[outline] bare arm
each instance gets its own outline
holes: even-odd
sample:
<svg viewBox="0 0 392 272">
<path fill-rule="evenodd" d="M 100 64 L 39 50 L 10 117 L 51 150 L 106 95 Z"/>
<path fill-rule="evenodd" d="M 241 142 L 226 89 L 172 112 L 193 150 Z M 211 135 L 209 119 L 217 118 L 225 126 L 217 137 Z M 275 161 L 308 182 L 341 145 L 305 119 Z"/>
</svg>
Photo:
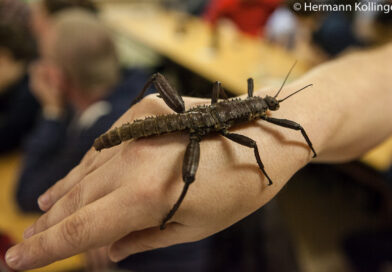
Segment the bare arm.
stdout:
<svg viewBox="0 0 392 272">
<path fill-rule="evenodd" d="M 294 99 L 298 100 L 308 100 L 307 105 L 296 105 L 300 108 L 306 107 L 304 120 L 311 123 L 309 128 L 315 131 L 316 140 L 320 140 L 319 155 L 319 161 L 328 162 L 336 162 L 358 157 L 392 134 L 391 120 L 392 112 L 392 64 L 390 60 L 392 56 L 392 44 L 377 50 L 353 54 L 329 63 L 320 66 L 313 70 L 300 80 L 303 82 L 311 82 L 316 84 L 314 88 L 316 95 L 312 92 L 307 92 Z M 293 100 L 285 102 L 296 104 Z"/>
<path fill-rule="evenodd" d="M 47 212 L 25 233 L 27 240 L 8 251 L 7 261 L 14 269 L 24 269 L 42 266 L 54 261 L 100 246 L 111 245 L 110 254 L 112 260 L 117 261 L 138 252 L 201 239 L 220 231 L 256 210 L 275 196 L 293 174 L 310 161 L 312 155 L 299 132 L 258 121 L 236 129 L 240 133 L 256 140 L 259 146 L 262 160 L 274 184 L 269 186 L 257 167 L 252 150 L 228 141 L 220 136 L 211 136 L 201 142 L 201 159 L 195 182 L 191 185 L 188 195 L 166 230 L 159 231 L 161 220 L 176 200 L 182 188 L 181 164 L 188 138 L 185 134 L 174 134 L 129 142 L 100 153 L 90 150 L 78 167 L 41 197 L 39 201 L 40 207 Z M 374 51 L 355 54 L 318 67 L 299 80 L 285 87 L 282 97 L 312 82 L 314 87 L 283 102 L 279 111 L 273 113 L 273 117 L 291 119 L 303 125 L 319 154 L 319 161 L 331 162 L 355 158 L 390 135 L 392 131 L 392 89 L 392 62 L 392 45 Z M 131 108 L 115 125 L 143 116 L 169 111 L 160 99 L 150 96 Z M 185 99 L 188 106 L 195 103 L 209 103 L 205 100 Z M 268 90 L 269 95 L 277 90 Z"/>
</svg>

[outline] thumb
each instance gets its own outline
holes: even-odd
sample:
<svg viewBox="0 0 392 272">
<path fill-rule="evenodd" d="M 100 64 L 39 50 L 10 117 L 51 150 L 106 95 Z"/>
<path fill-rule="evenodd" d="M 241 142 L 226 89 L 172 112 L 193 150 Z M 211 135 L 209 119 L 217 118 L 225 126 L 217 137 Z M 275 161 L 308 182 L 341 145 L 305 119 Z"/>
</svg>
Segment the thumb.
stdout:
<svg viewBox="0 0 392 272">
<path fill-rule="evenodd" d="M 109 258 L 114 262 L 118 262 L 133 254 L 165 247 L 177 244 L 199 240 L 204 237 L 195 235 L 195 230 L 187 226 L 182 225 L 178 223 L 169 223 L 163 231 L 158 226 L 140 231 L 133 232 L 121 239 L 111 245 L 109 249 Z"/>
</svg>

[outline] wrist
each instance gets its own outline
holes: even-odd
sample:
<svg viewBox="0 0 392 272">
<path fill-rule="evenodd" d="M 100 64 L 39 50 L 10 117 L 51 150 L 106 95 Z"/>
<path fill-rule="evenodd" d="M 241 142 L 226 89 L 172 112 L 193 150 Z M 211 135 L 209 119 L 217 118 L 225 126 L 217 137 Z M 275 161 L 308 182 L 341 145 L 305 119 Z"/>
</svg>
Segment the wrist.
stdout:
<svg viewBox="0 0 392 272">
<path fill-rule="evenodd" d="M 277 98 L 282 99 L 292 94 L 307 85 L 314 84 L 314 85 L 304 90 L 281 102 L 279 110 L 275 111 L 269 111 L 268 116 L 279 119 L 286 119 L 294 122 L 298 124 L 303 128 L 315 150 L 318 156 L 323 152 L 329 136 L 334 129 L 336 122 L 337 114 L 327 114 L 330 111 L 327 97 L 321 97 L 325 89 L 322 83 L 317 80 L 313 77 L 299 80 L 285 86 Z M 268 123 L 262 120 L 259 123 L 267 133 L 268 135 L 257 135 L 261 141 L 267 141 L 271 144 L 276 145 L 279 153 L 286 154 L 285 156 L 295 157 L 294 160 L 298 162 L 297 170 L 305 165 L 312 160 L 313 154 L 310 148 L 300 130 L 292 129 L 275 124 Z M 261 91 L 255 94 L 264 98 L 267 92 Z M 270 88 L 267 95 L 274 96 L 276 92 L 275 88 L 272 92 Z M 269 135 L 272 136 L 268 141 Z"/>
</svg>

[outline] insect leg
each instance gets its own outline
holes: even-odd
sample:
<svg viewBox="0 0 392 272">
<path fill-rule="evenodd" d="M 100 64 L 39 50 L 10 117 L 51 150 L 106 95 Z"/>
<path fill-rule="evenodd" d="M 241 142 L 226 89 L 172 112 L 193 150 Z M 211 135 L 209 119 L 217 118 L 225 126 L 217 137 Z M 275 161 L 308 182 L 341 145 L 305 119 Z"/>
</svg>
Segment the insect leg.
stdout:
<svg viewBox="0 0 392 272">
<path fill-rule="evenodd" d="M 248 97 L 253 97 L 254 87 L 254 82 L 253 78 L 249 78 L 247 81 L 248 85 Z"/>
<path fill-rule="evenodd" d="M 300 130 L 310 149 L 311 149 L 313 153 L 313 157 L 314 159 L 317 155 L 309 138 L 303 127 L 299 124 L 293 121 L 285 119 L 282 119 L 274 118 L 266 116 L 266 117 L 262 118 L 266 121 L 275 124 L 279 126 L 285 127 L 290 129 L 299 130 Z"/>
<path fill-rule="evenodd" d="M 177 201 L 169 212 L 163 220 L 160 229 L 163 230 L 166 224 L 174 215 L 178 209 L 184 199 L 190 185 L 195 179 L 196 172 L 198 168 L 200 156 L 200 137 L 195 134 L 190 134 L 190 141 L 188 145 L 184 156 L 182 172 L 183 179 L 184 183 L 185 183 L 181 194 Z"/>
<path fill-rule="evenodd" d="M 174 89 L 163 75 L 159 73 L 154 73 L 146 83 L 139 95 L 135 98 L 131 104 L 132 106 L 138 102 L 143 98 L 144 94 L 149 87 L 153 84 L 158 92 L 160 96 L 171 109 L 178 113 L 181 113 L 185 111 L 185 107 L 184 102 L 182 98 L 175 89 Z"/>
<path fill-rule="evenodd" d="M 229 99 L 228 98 L 220 82 L 218 81 L 216 81 L 213 86 L 213 92 L 212 97 L 211 104 L 214 104 L 218 102 L 219 96 L 221 96 L 225 99 Z"/>
<path fill-rule="evenodd" d="M 272 181 L 266 172 L 264 168 L 264 166 L 261 160 L 256 142 L 252 139 L 243 135 L 232 133 L 230 133 L 226 130 L 225 130 L 221 132 L 223 136 L 237 143 L 254 149 L 254 153 L 256 158 L 256 160 L 260 169 L 266 177 L 268 179 L 269 183 L 268 185 L 272 185 Z"/>
</svg>

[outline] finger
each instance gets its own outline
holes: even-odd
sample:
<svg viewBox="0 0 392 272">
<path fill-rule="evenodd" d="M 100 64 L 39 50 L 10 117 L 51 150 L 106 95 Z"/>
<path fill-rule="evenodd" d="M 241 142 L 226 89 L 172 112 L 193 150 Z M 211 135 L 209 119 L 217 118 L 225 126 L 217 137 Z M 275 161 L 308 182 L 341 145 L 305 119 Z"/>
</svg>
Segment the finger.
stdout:
<svg viewBox="0 0 392 272">
<path fill-rule="evenodd" d="M 78 183 L 87 175 L 94 171 L 96 169 L 100 167 L 113 157 L 116 153 L 116 150 L 120 147 L 115 148 L 106 150 L 103 152 L 99 152 L 99 153 L 92 149 L 89 150 L 84 157 L 79 165 L 72 170 L 67 176 L 59 181 L 51 187 L 43 194 L 38 198 L 38 205 L 42 211 L 47 211 L 60 199 L 66 194 Z"/>
<path fill-rule="evenodd" d="M 113 241 L 120 239 L 130 232 L 158 225 L 159 223 L 158 219 L 153 217 L 150 212 L 145 212 L 145 206 L 125 188 L 121 188 L 110 194 L 86 206 L 54 226 L 45 231 L 35 235 L 10 249 L 6 255 L 6 260 L 9 266 L 16 270 L 25 270 L 39 267 L 47 265 L 55 261 L 69 257 L 86 251 L 91 248 L 95 248 L 109 244 Z M 118 207 L 132 207 L 132 209 L 120 208 Z"/>
<path fill-rule="evenodd" d="M 83 177 L 90 173 L 104 164 L 108 160 L 116 154 L 117 154 L 122 147 L 121 145 L 103 150 L 98 153 L 95 149 L 90 149 L 86 154 L 79 165 L 72 170 L 66 177 L 59 181 L 38 198 L 38 205 L 42 211 L 47 211 L 51 208 L 53 204 L 66 194 L 76 184 L 81 181 Z M 158 114 L 161 110 L 158 110 L 159 107 L 145 107 L 141 102 L 125 113 L 112 127 L 118 126 L 125 122 L 132 122 L 133 120 L 142 117 L 138 112 L 143 112 L 143 116 L 154 114 Z M 147 113 L 145 108 L 149 109 Z M 151 96 L 148 97 L 151 101 Z"/>
<path fill-rule="evenodd" d="M 119 166 L 117 161 L 113 163 L 114 158 L 112 158 L 102 167 L 100 169 L 89 174 L 81 181 L 72 187 L 65 196 L 64 196 L 52 206 L 50 210 L 39 218 L 34 224 L 25 230 L 24 234 L 24 238 L 27 239 L 36 234 L 45 230 L 61 221 L 81 208 L 111 192 L 115 191 L 120 185 L 119 180 L 121 180 L 121 170 L 113 168 L 113 164 Z M 97 186 L 97 181 L 99 181 L 99 186 Z"/>
<path fill-rule="evenodd" d="M 132 233 L 111 245 L 109 249 L 109 258 L 114 262 L 118 262 L 133 254 L 169 246 L 182 243 L 196 241 L 204 238 L 196 233 L 198 232 L 189 227 L 176 223 L 169 223 L 163 232 L 159 227 L 155 227 Z"/>
</svg>

